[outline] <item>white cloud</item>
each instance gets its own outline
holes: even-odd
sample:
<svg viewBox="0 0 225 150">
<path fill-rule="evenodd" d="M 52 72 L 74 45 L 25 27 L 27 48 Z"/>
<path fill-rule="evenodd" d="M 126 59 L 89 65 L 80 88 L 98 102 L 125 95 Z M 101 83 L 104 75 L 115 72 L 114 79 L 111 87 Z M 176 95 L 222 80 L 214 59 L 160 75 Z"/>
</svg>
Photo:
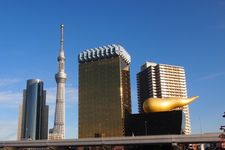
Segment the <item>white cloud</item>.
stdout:
<svg viewBox="0 0 225 150">
<path fill-rule="evenodd" d="M 20 91 L 14 91 L 8 90 L 8 88 L 14 86 L 12 85 L 17 85 L 21 80 L 22 79 L 11 78 L 13 79 L 7 78 L 3 78 L 1 79 L 0 80 L 0 89 L 1 87 L 0 96 L 0 104 L 2 108 L 2 106 L 5 107 L 18 107 L 19 103 L 23 102 L 22 101 L 23 92 L 22 90 Z"/>
<path fill-rule="evenodd" d="M 210 80 L 223 76 L 225 76 L 225 72 L 216 72 L 218 73 L 214 73 L 201 77 L 200 80 Z"/>
<path fill-rule="evenodd" d="M 72 104 L 79 102 L 78 101 L 78 89 L 69 87 L 67 88 L 66 89 L 66 100 L 67 102 L 65 103 Z"/>
<path fill-rule="evenodd" d="M 4 91 L 0 91 L 0 104 L 5 106 L 6 107 L 18 107 L 18 106 L 22 101 L 22 94 L 23 96 L 22 92 L 5 91 Z"/>
<path fill-rule="evenodd" d="M 11 120 L 0 120 L 0 139 L 1 141 L 12 140 L 16 140 L 17 132 L 17 121 Z"/>
<path fill-rule="evenodd" d="M 23 92 L 21 91 L 17 92 L 19 91 L 3 90 L 1 90 L 0 93 L 0 103 L 1 109 L 8 110 L 9 115 L 8 117 L 2 114 L 1 113 L 0 124 L 0 139 L 1 141 L 12 140 L 16 140 L 17 132 L 17 119 L 15 119 L 18 115 L 19 114 L 15 113 L 15 109 L 17 112 L 19 105 L 22 101 Z M 6 88 L 15 84 L 16 84 L 21 81 L 18 79 L 0 79 L 0 87 L 5 88 Z M 0 112 L 3 113 L 4 111 Z M 9 119 L 4 119 L 7 118 Z M 11 114 L 12 113 L 14 114 Z"/>
<path fill-rule="evenodd" d="M 55 105 L 53 104 L 48 104 L 49 106 L 49 118 L 53 118 L 55 114 Z"/>
<path fill-rule="evenodd" d="M 46 92 L 47 90 L 46 97 L 46 102 L 51 105 L 52 104 L 54 104 L 56 99 L 56 88 L 50 87 L 52 88 L 45 88 Z"/>
<path fill-rule="evenodd" d="M 0 87 L 4 87 L 12 85 L 17 83 L 21 81 L 20 79 L 10 79 L 4 78 L 6 79 L 0 79 Z"/>
</svg>

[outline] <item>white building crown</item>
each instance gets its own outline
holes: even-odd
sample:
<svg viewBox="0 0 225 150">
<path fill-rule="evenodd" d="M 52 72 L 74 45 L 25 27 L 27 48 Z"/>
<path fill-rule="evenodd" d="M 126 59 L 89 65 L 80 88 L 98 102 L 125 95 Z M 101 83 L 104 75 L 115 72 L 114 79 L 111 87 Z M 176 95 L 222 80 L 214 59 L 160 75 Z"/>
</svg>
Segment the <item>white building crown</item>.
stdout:
<svg viewBox="0 0 225 150">
<path fill-rule="evenodd" d="M 78 57 L 79 63 L 83 63 L 93 61 L 100 60 L 98 59 L 110 58 L 116 56 L 121 56 L 125 62 L 129 64 L 131 62 L 131 58 L 127 51 L 120 45 L 112 44 L 113 45 L 109 45 L 98 47 L 99 48 L 89 49 L 85 50 L 78 55 Z"/>
</svg>

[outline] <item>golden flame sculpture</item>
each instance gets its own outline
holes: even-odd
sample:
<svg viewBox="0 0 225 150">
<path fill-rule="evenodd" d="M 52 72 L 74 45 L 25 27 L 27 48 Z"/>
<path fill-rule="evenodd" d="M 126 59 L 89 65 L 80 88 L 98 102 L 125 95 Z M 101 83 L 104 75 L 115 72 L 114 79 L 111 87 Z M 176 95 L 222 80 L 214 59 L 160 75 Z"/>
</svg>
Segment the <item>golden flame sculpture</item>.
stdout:
<svg viewBox="0 0 225 150">
<path fill-rule="evenodd" d="M 187 105 L 197 99 L 200 96 L 193 96 L 195 97 L 187 98 L 180 98 L 176 97 L 164 98 L 148 98 L 148 99 L 144 101 L 143 106 L 143 108 L 144 112 L 148 113 L 149 112 L 161 112 L 168 111 Z"/>
</svg>

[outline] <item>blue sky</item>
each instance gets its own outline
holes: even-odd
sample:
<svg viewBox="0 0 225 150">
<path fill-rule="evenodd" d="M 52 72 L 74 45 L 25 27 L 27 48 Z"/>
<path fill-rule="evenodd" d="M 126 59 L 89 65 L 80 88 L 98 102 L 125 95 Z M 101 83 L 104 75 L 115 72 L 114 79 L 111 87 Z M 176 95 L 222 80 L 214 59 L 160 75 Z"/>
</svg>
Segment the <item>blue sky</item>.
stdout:
<svg viewBox="0 0 225 150">
<path fill-rule="evenodd" d="M 50 106 L 50 112 L 49 129 L 53 126 L 55 95 L 55 89 L 56 85 L 54 75 L 57 70 L 57 57 L 59 49 L 59 36 L 61 23 L 65 24 L 65 42 L 66 72 L 68 74 L 66 98 L 66 138 L 77 138 L 78 86 L 78 66 L 77 57 L 78 53 L 85 49 L 110 44 L 120 44 L 128 51 L 132 58 L 131 69 L 132 105 L 133 113 L 137 112 L 136 74 L 140 71 L 140 66 L 146 61 L 153 61 L 157 63 L 161 63 L 184 66 L 186 71 L 188 91 L 189 96 L 197 95 L 201 97 L 190 105 L 190 109 L 192 129 L 192 133 L 218 132 L 220 126 L 225 124 L 225 120 L 222 117 L 225 107 L 225 0 L 190 0 L 186 1 L 182 0 L 111 0 L 36 0 L 31 1 L 27 0 L 9 0 L 5 1 L 0 1 L 0 50 L 1 54 L 0 65 L 0 140 L 15 140 L 16 136 L 18 112 L 18 106 L 22 99 L 22 92 L 26 85 L 26 79 L 38 78 L 44 81 L 47 92 L 47 102 Z"/>
</svg>

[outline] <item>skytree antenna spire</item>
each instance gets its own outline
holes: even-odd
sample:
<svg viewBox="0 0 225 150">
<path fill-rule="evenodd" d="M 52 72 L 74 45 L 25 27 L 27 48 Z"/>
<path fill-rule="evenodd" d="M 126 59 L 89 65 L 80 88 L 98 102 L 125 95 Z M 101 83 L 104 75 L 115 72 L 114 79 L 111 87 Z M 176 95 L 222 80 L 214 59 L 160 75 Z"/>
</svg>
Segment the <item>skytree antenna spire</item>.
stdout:
<svg viewBox="0 0 225 150">
<path fill-rule="evenodd" d="M 61 24 L 61 32 L 60 45 L 60 51 L 64 51 L 64 26 L 65 25 Z"/>
<path fill-rule="evenodd" d="M 61 31 L 60 38 L 60 52 L 58 58 L 58 62 L 60 59 L 64 59 L 65 61 L 64 50 L 64 26 L 62 23 L 60 26 Z"/>
<path fill-rule="evenodd" d="M 58 61 L 58 71 L 55 75 L 55 79 L 57 84 L 56 103 L 55 110 L 55 116 L 54 125 L 53 129 L 50 129 L 49 139 L 53 139 L 51 140 L 58 139 L 64 139 L 65 135 L 65 84 L 67 77 L 66 73 L 65 72 L 65 65 L 64 46 L 64 26 L 63 24 L 59 27 L 61 28 L 60 41 L 60 49 L 57 61 Z"/>
</svg>

